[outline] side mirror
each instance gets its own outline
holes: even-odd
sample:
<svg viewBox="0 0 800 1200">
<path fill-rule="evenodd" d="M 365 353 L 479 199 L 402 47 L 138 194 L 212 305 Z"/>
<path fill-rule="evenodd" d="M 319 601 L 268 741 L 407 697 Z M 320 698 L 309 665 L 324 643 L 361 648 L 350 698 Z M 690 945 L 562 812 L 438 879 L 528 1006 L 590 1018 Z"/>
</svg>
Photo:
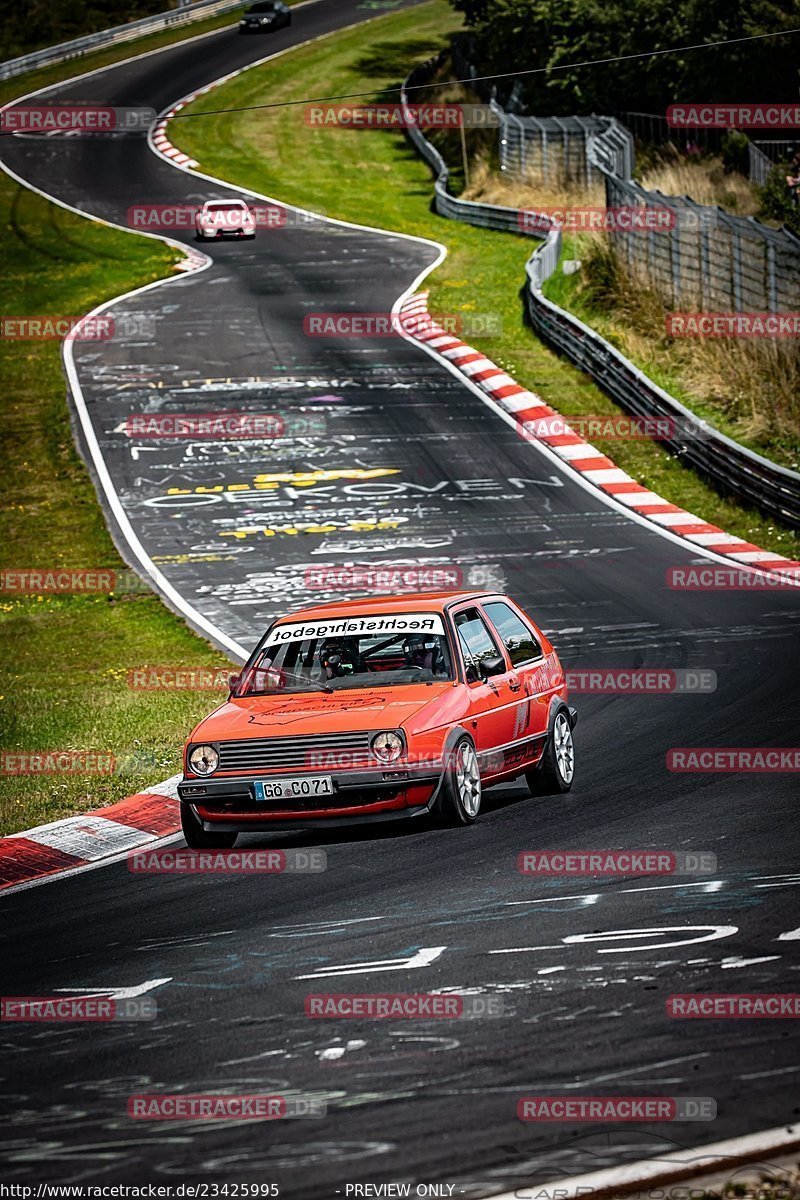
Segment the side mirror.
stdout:
<svg viewBox="0 0 800 1200">
<path fill-rule="evenodd" d="M 503 674 L 506 669 L 505 661 L 501 656 L 496 655 L 482 659 L 480 664 L 482 673 L 485 678 L 497 675 Z"/>
<path fill-rule="evenodd" d="M 232 673 L 229 678 L 229 687 L 232 692 L 237 689 L 241 681 L 241 674 L 237 673 Z"/>
<path fill-rule="evenodd" d="M 465 679 L 467 684 L 473 684 L 479 682 L 479 676 L 477 671 L 474 666 L 470 664 L 466 667 L 465 674 Z"/>
</svg>

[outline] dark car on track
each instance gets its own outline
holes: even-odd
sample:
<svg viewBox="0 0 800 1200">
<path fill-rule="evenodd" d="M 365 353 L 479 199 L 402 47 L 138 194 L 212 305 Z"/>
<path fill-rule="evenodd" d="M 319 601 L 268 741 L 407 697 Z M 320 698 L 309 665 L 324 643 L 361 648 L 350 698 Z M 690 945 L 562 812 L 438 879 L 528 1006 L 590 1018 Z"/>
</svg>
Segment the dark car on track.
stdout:
<svg viewBox="0 0 800 1200">
<path fill-rule="evenodd" d="M 239 22 L 239 30 L 240 34 L 253 33 L 264 33 L 273 31 L 291 24 L 291 12 L 287 4 L 280 0 L 260 0 L 248 8 Z"/>
</svg>

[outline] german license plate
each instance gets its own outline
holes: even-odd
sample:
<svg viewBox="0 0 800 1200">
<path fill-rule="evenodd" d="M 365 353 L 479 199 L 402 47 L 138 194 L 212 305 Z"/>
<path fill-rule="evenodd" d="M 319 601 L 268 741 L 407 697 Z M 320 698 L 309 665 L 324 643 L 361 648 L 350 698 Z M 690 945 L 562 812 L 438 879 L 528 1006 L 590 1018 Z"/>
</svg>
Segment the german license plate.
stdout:
<svg viewBox="0 0 800 1200">
<path fill-rule="evenodd" d="M 270 800 L 305 799 L 328 796 L 333 794 L 332 778 L 328 776 L 311 776 L 288 778 L 272 781 L 255 781 L 254 786 L 254 793 L 256 802 L 264 802 Z"/>
</svg>

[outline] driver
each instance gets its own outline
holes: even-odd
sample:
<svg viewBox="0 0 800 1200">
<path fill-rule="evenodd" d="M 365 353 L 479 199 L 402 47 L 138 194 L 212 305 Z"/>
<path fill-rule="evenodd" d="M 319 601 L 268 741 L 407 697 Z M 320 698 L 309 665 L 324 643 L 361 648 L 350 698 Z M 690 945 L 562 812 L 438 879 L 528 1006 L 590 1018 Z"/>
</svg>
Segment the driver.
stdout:
<svg viewBox="0 0 800 1200">
<path fill-rule="evenodd" d="M 423 634 L 409 634 L 403 642 L 403 652 L 406 666 L 412 668 L 419 668 L 427 670 L 434 674 L 438 672 L 440 655 L 437 639 Z"/>
<path fill-rule="evenodd" d="M 339 678 L 352 675 L 358 671 L 358 642 L 353 639 L 326 639 L 319 651 L 318 657 L 326 679 Z"/>
</svg>

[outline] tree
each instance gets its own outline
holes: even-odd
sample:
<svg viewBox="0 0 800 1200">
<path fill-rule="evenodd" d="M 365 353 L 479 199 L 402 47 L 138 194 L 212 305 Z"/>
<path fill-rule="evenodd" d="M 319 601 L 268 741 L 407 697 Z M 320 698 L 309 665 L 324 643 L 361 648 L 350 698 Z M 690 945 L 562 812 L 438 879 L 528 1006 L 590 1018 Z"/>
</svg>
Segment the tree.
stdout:
<svg viewBox="0 0 800 1200">
<path fill-rule="evenodd" d="M 670 103 L 701 101 L 797 100 L 800 81 L 800 35 L 786 36 L 671 54 L 653 54 L 677 46 L 699 45 L 800 27 L 800 0 L 642 0 L 634 4 L 616 0 L 450 0 L 465 16 L 470 29 L 471 54 L 480 74 L 535 71 L 523 78 L 528 109 L 539 115 L 637 110 L 663 112 Z M 498 86 L 501 95 L 510 87 L 510 80 Z M 622 61 L 595 62 L 613 57 Z M 596 65 L 572 66 L 592 61 Z"/>
</svg>

